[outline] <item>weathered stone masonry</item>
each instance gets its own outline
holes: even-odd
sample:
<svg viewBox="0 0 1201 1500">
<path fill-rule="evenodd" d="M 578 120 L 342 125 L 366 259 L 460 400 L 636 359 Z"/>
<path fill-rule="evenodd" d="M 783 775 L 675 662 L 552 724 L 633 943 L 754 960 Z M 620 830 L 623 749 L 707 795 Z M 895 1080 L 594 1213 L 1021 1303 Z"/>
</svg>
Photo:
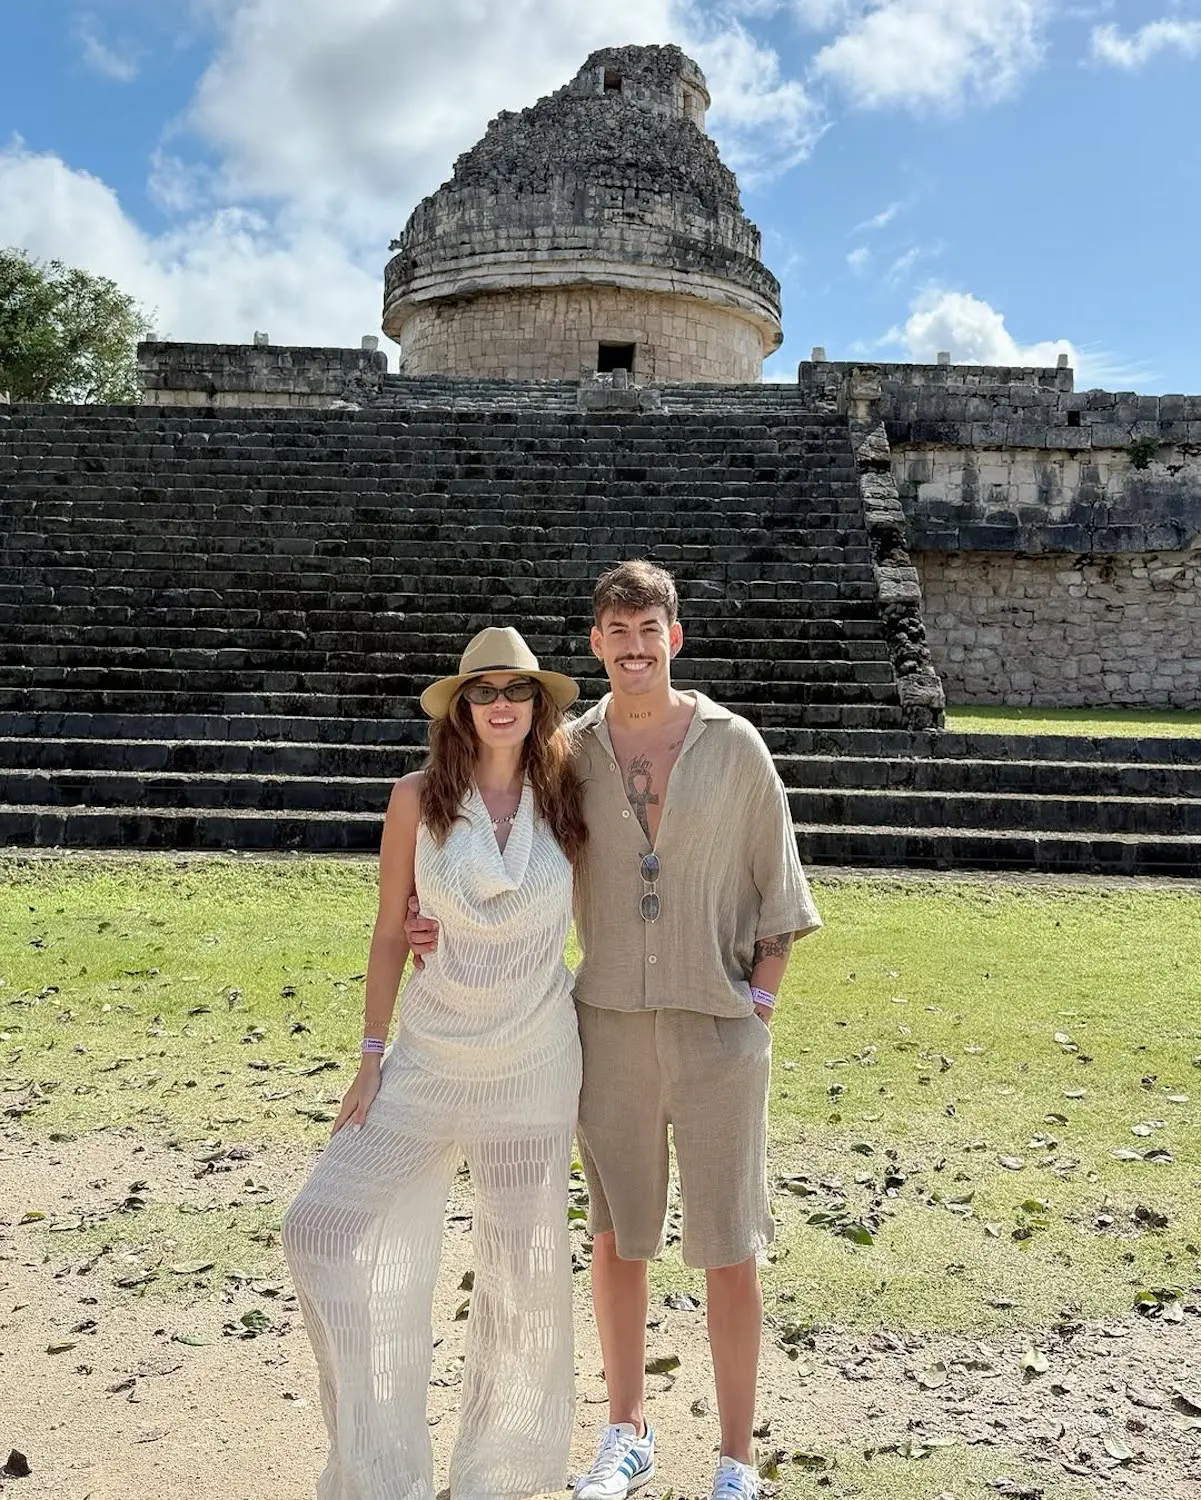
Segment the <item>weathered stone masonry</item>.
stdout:
<svg viewBox="0 0 1201 1500">
<path fill-rule="evenodd" d="M 871 367 L 893 452 L 892 466 L 905 513 L 924 600 L 926 632 L 949 701 L 1044 706 L 1198 706 L 1201 702 L 1201 398 L 1073 391 L 1070 370 L 1019 371 L 938 365 Z M 802 365 L 800 380 L 819 399 L 841 389 L 853 367 L 823 363 Z"/>
<path fill-rule="evenodd" d="M 676 47 L 626 47 L 595 52 L 570 84 L 526 110 L 498 115 L 480 142 L 456 162 L 453 179 L 417 206 L 398 240 L 385 275 L 384 330 L 401 345 L 402 373 L 566 379 L 620 365 L 640 380 L 750 381 L 759 379 L 763 358 L 781 342 L 779 284 L 760 261 L 760 232 L 743 214 L 736 181 L 702 127 L 709 95 L 700 68 Z"/>
<path fill-rule="evenodd" d="M 371 349 L 314 348 L 256 345 L 228 345 L 147 341 L 138 346 L 138 365 L 143 404 L 156 406 L 309 408 L 337 406 L 379 395 L 387 369 L 387 355 Z"/>
</svg>

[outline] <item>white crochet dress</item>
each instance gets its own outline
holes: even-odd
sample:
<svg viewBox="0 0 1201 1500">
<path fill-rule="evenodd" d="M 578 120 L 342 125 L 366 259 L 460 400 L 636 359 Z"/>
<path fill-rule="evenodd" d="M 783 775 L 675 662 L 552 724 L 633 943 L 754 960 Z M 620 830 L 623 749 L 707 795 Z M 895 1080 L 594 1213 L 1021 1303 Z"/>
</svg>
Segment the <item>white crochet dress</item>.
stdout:
<svg viewBox="0 0 1201 1500">
<path fill-rule="evenodd" d="M 435 1500 L 426 1406 L 432 1352 L 431 1311 L 448 1193 L 461 1158 L 467 1156 L 475 1192 L 473 1235 L 475 1270 L 459 1428 L 450 1471 L 451 1500 L 511 1500 L 563 1486 L 573 1413 L 574 1359 L 566 1195 L 580 1079 L 579 1041 L 563 947 L 571 915 L 571 867 L 547 827 L 536 818 L 528 783 L 502 855 L 481 797 L 474 791 L 443 846 L 420 827 L 416 847 L 416 885 L 423 912 L 441 922 L 438 950 L 403 990 L 397 1037 L 382 1066 L 382 1085 L 361 1132 L 338 1131 L 283 1219 L 283 1243 L 316 1357 L 330 1450 L 316 1500 Z"/>
</svg>

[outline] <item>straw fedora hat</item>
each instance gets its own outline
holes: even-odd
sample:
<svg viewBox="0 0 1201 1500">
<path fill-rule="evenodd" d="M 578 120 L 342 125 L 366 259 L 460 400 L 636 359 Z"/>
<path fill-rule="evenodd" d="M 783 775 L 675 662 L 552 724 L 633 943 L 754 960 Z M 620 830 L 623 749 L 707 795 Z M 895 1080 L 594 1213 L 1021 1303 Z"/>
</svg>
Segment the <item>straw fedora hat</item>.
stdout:
<svg viewBox="0 0 1201 1500">
<path fill-rule="evenodd" d="M 573 679 L 561 674 L 540 669 L 538 661 L 518 631 L 511 627 L 486 627 L 470 641 L 461 658 L 458 673 L 435 681 L 420 695 L 421 708 L 432 718 L 444 718 L 461 686 L 473 677 L 494 673 L 516 673 L 538 680 L 561 710 L 565 710 L 578 698 L 579 688 Z"/>
</svg>

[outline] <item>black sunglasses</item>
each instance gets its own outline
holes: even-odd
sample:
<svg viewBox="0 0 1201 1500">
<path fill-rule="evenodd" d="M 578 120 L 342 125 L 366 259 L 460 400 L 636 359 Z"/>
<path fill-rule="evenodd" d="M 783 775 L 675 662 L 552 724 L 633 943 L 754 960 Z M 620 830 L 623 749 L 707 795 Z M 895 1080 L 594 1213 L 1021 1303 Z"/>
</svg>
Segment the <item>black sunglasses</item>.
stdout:
<svg viewBox="0 0 1201 1500">
<path fill-rule="evenodd" d="M 640 863 L 640 872 L 642 880 L 649 888 L 642 896 L 640 902 L 640 913 L 644 921 L 649 923 L 657 920 L 660 914 L 661 902 L 656 887 L 661 871 L 660 860 L 656 853 L 652 852 L 643 856 Z"/>
<path fill-rule="evenodd" d="M 463 696 L 469 703 L 479 706 L 494 704 L 501 697 L 512 703 L 528 702 L 534 698 L 538 692 L 538 683 L 531 679 L 519 679 L 502 687 L 486 682 L 472 683 L 462 689 Z"/>
</svg>

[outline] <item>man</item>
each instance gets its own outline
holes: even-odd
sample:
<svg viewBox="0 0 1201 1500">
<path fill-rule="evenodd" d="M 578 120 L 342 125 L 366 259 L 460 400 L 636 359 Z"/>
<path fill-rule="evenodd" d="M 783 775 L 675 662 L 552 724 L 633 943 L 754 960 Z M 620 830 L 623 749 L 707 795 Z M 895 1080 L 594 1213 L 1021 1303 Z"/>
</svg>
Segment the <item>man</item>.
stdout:
<svg viewBox="0 0 1201 1500">
<path fill-rule="evenodd" d="M 644 1412 L 648 1261 L 662 1249 L 668 1190 L 668 1125 L 674 1140 L 683 1210 L 682 1258 L 706 1273 L 708 1329 L 722 1432 L 713 1500 L 754 1500 L 753 1425 L 763 1312 L 757 1260 L 775 1234 L 767 1193 L 766 1144 L 772 1013 L 794 939 L 821 926 L 798 858 L 786 796 L 763 741 L 751 725 L 699 693 L 680 693 L 671 685 L 671 662 L 683 646 L 676 591 L 669 573 L 637 560 L 605 572 L 595 587 L 591 649 L 606 670 L 611 692 L 574 724 L 575 753 L 583 781 L 589 841 L 576 873 L 576 922 L 583 958 L 574 986 L 584 1059 L 578 1137 L 590 1194 L 593 1299 L 609 1399 L 609 1422 L 591 1469 L 576 1481 L 575 1500 L 622 1500 L 655 1473 L 655 1439 Z M 407 931 L 414 951 L 429 950 L 432 926 L 411 918 Z"/>
</svg>

